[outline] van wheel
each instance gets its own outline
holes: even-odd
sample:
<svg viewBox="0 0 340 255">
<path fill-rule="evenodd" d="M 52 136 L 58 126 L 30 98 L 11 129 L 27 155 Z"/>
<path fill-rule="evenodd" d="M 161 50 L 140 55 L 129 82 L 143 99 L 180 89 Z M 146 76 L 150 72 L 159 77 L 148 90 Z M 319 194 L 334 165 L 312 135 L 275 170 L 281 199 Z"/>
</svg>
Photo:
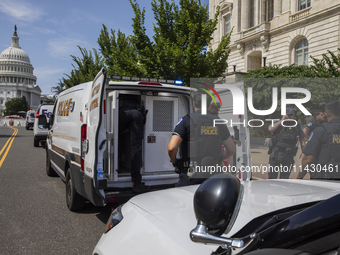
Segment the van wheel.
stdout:
<svg viewBox="0 0 340 255">
<path fill-rule="evenodd" d="M 39 147 L 39 141 L 35 136 L 34 139 L 34 147 Z"/>
<path fill-rule="evenodd" d="M 47 151 L 46 154 L 46 174 L 51 177 L 53 177 L 57 176 L 57 174 L 53 169 L 51 166 L 51 162 L 49 158 Z"/>
<path fill-rule="evenodd" d="M 71 211 L 75 211 L 83 209 L 85 206 L 86 201 L 76 190 L 71 176 L 70 169 L 67 170 L 66 179 L 66 198 L 67 206 Z"/>
</svg>

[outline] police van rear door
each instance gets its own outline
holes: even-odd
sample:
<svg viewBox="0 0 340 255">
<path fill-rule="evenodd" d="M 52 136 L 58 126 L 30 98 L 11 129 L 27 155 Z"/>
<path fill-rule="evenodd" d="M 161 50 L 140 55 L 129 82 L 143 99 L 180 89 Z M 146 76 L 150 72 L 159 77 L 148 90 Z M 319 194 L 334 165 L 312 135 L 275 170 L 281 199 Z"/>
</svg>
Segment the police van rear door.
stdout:
<svg viewBox="0 0 340 255">
<path fill-rule="evenodd" d="M 104 192 L 105 182 L 103 174 L 105 157 L 104 153 L 106 150 L 106 124 L 105 126 L 106 102 L 105 86 L 106 78 L 106 72 L 103 68 L 97 75 L 94 80 L 92 86 L 89 100 L 86 106 L 88 114 L 87 115 L 87 134 L 86 139 L 83 143 L 82 149 L 88 151 L 85 153 L 84 164 L 84 171 L 86 176 L 93 180 L 93 185 L 101 195 L 103 200 L 105 197 Z M 89 188 L 85 188 L 87 195 L 90 200 L 93 196 L 92 192 Z"/>
<path fill-rule="evenodd" d="M 219 84 L 215 86 L 215 88 L 219 95 L 223 104 L 218 114 L 221 119 L 225 120 L 230 132 L 233 136 L 236 144 L 236 153 L 233 158 L 233 164 L 236 168 L 232 168 L 232 173 L 236 175 L 239 179 L 244 180 L 250 180 L 252 176 L 251 167 L 252 164 L 251 159 L 249 132 L 247 125 L 248 121 L 246 111 L 244 115 L 233 115 L 233 98 L 232 94 L 226 85 L 232 85 L 238 87 L 244 94 L 244 85 L 243 80 L 242 82 L 223 84 Z M 246 102 L 244 102 L 244 109 L 247 109 Z"/>
<path fill-rule="evenodd" d="M 173 167 L 167 152 L 167 146 L 171 138 L 175 126 L 179 119 L 179 98 L 174 96 L 170 97 L 158 96 L 146 96 L 145 99 L 146 102 L 145 106 L 148 111 L 147 121 L 145 125 L 144 154 L 144 163 L 142 171 L 142 175 L 149 175 L 153 173 L 164 174 L 167 172 L 173 173 Z M 183 111 L 182 116 L 188 113 Z"/>
</svg>

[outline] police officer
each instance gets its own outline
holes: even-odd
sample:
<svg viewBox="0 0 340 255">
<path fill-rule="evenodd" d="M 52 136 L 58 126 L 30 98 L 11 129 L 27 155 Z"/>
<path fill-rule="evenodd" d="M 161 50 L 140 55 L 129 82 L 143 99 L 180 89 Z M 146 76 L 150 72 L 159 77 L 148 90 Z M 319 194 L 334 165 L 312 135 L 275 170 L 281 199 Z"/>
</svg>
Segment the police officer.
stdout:
<svg viewBox="0 0 340 255">
<path fill-rule="evenodd" d="M 213 128 L 213 119 L 219 118 L 208 113 L 204 115 L 201 114 L 201 92 L 195 92 L 193 96 L 193 107 L 195 112 L 189 115 L 182 117 L 176 126 L 171 139 L 168 145 L 168 153 L 170 160 L 176 168 L 181 169 L 178 182 L 176 187 L 188 185 L 199 184 L 206 180 L 203 178 L 188 178 L 189 163 L 195 160 L 189 157 L 197 157 L 198 160 L 197 165 L 203 164 L 210 165 L 220 164 L 222 160 L 222 154 L 221 147 L 223 143 L 227 150 L 223 156 L 228 157 L 232 155 L 236 152 L 236 147 L 232 138 L 226 125 L 217 125 L 220 127 Z M 209 120 L 209 127 L 208 127 L 199 123 Z M 180 159 L 176 159 L 177 152 L 180 147 Z M 216 137 L 221 142 L 217 142 Z M 209 104 L 208 102 L 207 107 L 208 109 Z M 194 142 L 191 140 L 197 140 Z"/>
<path fill-rule="evenodd" d="M 311 179 L 340 179 L 340 105 L 340 101 L 335 100 L 325 103 L 325 117 L 327 121 L 320 126 L 314 129 L 311 133 L 309 141 L 303 151 L 302 158 L 302 166 L 301 170 L 298 174 L 297 178 L 302 179 L 309 171 Z"/>
<path fill-rule="evenodd" d="M 312 131 L 317 127 L 321 125 L 324 121 L 324 115 L 322 110 L 321 110 L 318 109 L 313 111 L 313 115 L 314 119 L 310 122 L 307 125 L 303 130 L 305 136 L 305 140 L 309 141 L 308 140 Z"/>
<path fill-rule="evenodd" d="M 135 193 L 141 193 L 150 189 L 142 183 L 142 177 L 140 173 L 142 154 L 142 142 L 144 131 L 144 127 L 146 115 L 143 111 L 141 106 L 137 103 L 137 99 L 132 97 L 128 97 L 120 100 L 119 118 L 120 116 L 119 125 L 119 133 L 120 135 L 128 129 L 130 132 L 130 146 L 131 154 L 130 152 L 131 162 L 131 178 L 133 183 L 133 187 L 132 191 Z"/>
<path fill-rule="evenodd" d="M 286 108 L 286 115 L 284 115 L 280 121 L 275 122 L 268 127 L 268 129 L 272 134 L 271 145 L 269 149 L 268 154 L 270 154 L 269 163 L 268 179 L 276 179 L 278 175 L 278 172 L 280 172 L 280 179 L 288 179 L 294 163 L 294 157 L 297 151 L 297 143 L 299 140 L 302 150 L 304 147 L 304 134 L 302 129 L 300 125 L 294 120 L 295 116 L 294 108 Z"/>
</svg>

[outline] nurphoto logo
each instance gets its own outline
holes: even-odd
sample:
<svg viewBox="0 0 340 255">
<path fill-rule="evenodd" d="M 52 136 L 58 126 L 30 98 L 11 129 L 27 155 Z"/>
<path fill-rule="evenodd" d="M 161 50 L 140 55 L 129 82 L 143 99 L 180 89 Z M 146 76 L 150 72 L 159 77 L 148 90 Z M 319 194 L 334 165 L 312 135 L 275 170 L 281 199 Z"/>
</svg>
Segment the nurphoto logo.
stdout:
<svg viewBox="0 0 340 255">
<path fill-rule="evenodd" d="M 254 108 L 253 87 L 247 87 L 247 99 L 245 98 L 245 94 L 243 88 L 236 84 L 232 84 L 218 83 L 213 85 L 209 85 L 206 83 L 195 81 L 195 87 L 200 90 L 204 91 L 206 93 L 202 93 L 201 104 L 201 114 L 206 115 L 208 111 L 207 106 L 207 96 L 210 96 L 215 104 L 216 106 L 217 102 L 216 97 L 222 106 L 232 108 L 233 115 L 246 115 L 246 108 L 247 106 L 250 113 L 259 116 L 267 116 L 272 114 L 277 110 L 278 106 L 279 98 L 281 99 L 281 116 L 286 114 L 287 105 L 293 106 L 294 104 L 305 116 L 309 116 L 312 114 L 305 108 L 304 104 L 310 101 L 311 97 L 310 91 L 304 88 L 298 87 L 284 87 L 280 88 L 280 93 L 278 87 L 272 87 L 271 101 L 272 103 L 270 109 L 262 110 Z M 269 122 L 273 125 L 277 119 L 249 119 L 246 124 L 244 119 L 240 124 L 234 120 L 218 119 L 214 119 L 214 126 L 224 124 L 230 124 L 231 127 L 236 124 L 252 127 L 260 127 L 264 126 L 265 121 Z M 297 121 L 293 119 L 285 119 L 281 125 L 285 127 L 293 127 L 297 125 Z M 229 91 L 229 94 L 231 94 L 232 100 L 223 98 L 221 95 L 221 90 L 225 95 L 225 91 Z M 297 94 L 301 95 L 301 98 L 289 98 L 289 94 Z M 223 100 L 229 100 L 224 102 Z"/>
</svg>

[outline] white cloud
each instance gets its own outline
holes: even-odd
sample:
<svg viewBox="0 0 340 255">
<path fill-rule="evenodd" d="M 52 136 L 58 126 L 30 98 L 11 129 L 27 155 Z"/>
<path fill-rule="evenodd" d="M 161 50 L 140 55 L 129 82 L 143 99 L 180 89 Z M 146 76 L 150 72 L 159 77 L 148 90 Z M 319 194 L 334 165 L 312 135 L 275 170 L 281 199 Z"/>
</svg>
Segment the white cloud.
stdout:
<svg viewBox="0 0 340 255">
<path fill-rule="evenodd" d="M 48 46 L 49 44 L 49 52 L 52 57 L 59 59 L 63 59 L 67 58 L 70 59 L 70 55 L 79 55 L 80 52 L 77 46 L 78 45 L 84 48 L 89 44 L 85 42 L 77 39 L 72 38 L 68 38 L 62 37 L 64 38 L 60 38 L 54 39 L 49 41 Z"/>
<path fill-rule="evenodd" d="M 84 10 L 82 10 L 78 8 L 79 9 L 73 9 L 72 12 L 72 17 L 78 21 L 80 22 L 89 21 L 97 23 L 100 23 L 101 21 L 98 17 L 94 16 L 91 12 L 88 12 Z"/>
<path fill-rule="evenodd" d="M 36 30 L 42 34 L 47 34 L 45 35 L 49 34 L 53 34 L 57 33 L 53 30 L 47 28 L 37 27 L 36 26 Z"/>
<path fill-rule="evenodd" d="M 34 75 L 36 76 L 38 80 L 47 78 L 51 76 L 56 74 L 60 75 L 61 78 L 63 74 L 64 73 L 68 70 L 59 68 L 51 69 L 44 67 L 38 67 L 34 69 Z"/>
<path fill-rule="evenodd" d="M 2 0 L 0 0 L 0 12 L 1 12 L 9 16 L 22 21 L 32 22 L 36 20 L 39 20 L 42 15 L 44 15 L 44 13 L 40 7 L 38 6 L 34 6 L 31 4 L 24 1 Z"/>
</svg>

